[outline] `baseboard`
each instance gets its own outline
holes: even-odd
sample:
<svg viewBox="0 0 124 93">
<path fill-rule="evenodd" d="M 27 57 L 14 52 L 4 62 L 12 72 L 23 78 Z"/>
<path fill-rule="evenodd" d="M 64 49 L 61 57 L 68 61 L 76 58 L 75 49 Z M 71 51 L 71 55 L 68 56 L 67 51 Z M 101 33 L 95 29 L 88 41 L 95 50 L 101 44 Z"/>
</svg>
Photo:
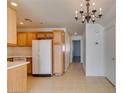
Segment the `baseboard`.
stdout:
<svg viewBox="0 0 124 93">
<path fill-rule="evenodd" d="M 54 76 L 61 76 L 65 73 L 54 73 Z"/>
<path fill-rule="evenodd" d="M 105 78 L 114 88 L 115 86 L 106 76 Z"/>
<path fill-rule="evenodd" d="M 32 74 L 32 76 L 37 77 L 51 77 L 53 75 L 49 74 Z"/>
<path fill-rule="evenodd" d="M 32 74 L 30 73 L 26 74 L 29 76 L 32 76 Z"/>
</svg>

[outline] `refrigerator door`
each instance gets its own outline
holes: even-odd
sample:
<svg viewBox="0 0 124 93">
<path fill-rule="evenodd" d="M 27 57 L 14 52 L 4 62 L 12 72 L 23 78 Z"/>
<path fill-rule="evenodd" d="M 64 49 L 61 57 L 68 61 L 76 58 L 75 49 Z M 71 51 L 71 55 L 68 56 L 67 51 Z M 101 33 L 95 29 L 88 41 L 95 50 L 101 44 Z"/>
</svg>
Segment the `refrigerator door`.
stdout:
<svg viewBox="0 0 124 93">
<path fill-rule="evenodd" d="M 51 76 L 52 72 L 52 40 L 40 40 L 39 43 L 39 58 L 40 64 L 39 62 L 40 67 L 39 70 L 39 74 L 47 74 L 45 75 L 49 74 L 48 75 L 50 74 Z"/>
<path fill-rule="evenodd" d="M 32 74 L 39 74 L 39 41 L 37 40 L 33 40 L 32 43 Z"/>
</svg>

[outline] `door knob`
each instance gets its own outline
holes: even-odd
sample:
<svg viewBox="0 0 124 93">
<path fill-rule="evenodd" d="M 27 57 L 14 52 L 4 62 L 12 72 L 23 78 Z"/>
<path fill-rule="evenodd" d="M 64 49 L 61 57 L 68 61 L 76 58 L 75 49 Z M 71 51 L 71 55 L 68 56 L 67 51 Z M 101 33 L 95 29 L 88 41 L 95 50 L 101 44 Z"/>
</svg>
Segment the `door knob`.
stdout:
<svg viewBox="0 0 124 93">
<path fill-rule="evenodd" d="M 115 61 L 115 58 L 112 58 L 113 61 Z"/>
</svg>

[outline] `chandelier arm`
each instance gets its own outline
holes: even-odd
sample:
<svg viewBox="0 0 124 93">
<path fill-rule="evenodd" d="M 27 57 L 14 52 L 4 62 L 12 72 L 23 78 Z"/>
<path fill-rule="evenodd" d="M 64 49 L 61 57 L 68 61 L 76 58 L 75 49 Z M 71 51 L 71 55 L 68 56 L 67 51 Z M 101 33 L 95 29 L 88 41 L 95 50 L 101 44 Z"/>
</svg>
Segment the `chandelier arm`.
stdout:
<svg viewBox="0 0 124 93">
<path fill-rule="evenodd" d="M 97 17 L 95 14 L 95 18 L 100 18 L 98 14 Z M 102 16 L 102 15 L 101 14 L 101 16 Z"/>
<path fill-rule="evenodd" d="M 90 5 L 89 0 L 87 0 L 86 6 L 87 8 L 87 16 L 85 17 L 87 22 L 89 23 L 90 19 L 89 9 Z"/>
</svg>

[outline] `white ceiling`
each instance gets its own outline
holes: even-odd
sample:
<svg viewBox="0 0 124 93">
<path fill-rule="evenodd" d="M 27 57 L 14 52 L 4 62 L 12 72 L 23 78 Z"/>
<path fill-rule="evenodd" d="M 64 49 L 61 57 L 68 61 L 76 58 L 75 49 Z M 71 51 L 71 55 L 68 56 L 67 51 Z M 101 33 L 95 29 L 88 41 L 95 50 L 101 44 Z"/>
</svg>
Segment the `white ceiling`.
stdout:
<svg viewBox="0 0 124 93">
<path fill-rule="evenodd" d="M 59 27 L 64 28 L 62 27 L 67 28 L 67 31 L 71 34 L 75 33 L 73 32 L 79 32 L 77 33 L 82 34 L 83 32 L 84 24 L 83 24 L 80 22 L 76 22 L 74 18 L 74 14 L 76 9 L 79 8 L 80 4 L 82 0 L 8 0 L 8 4 L 12 1 L 16 2 L 18 5 L 18 7 L 16 7 L 17 13 L 17 26 L 20 28 L 27 28 L 31 27 L 33 28 L 40 27 L 46 28 L 53 27 L 57 28 Z M 112 7 L 114 5 L 115 7 L 115 0 L 92 0 L 96 2 L 96 7 L 99 8 L 101 7 L 103 10 L 103 18 L 102 18 L 100 23 L 104 25 L 105 21 L 106 21 L 114 15 L 115 17 L 115 12 L 114 10 L 111 14 L 109 11 Z M 24 18 L 28 18 L 32 19 L 32 22 L 25 22 Z M 22 21 L 25 23 L 22 25 L 20 25 L 19 22 Z M 42 22 L 44 24 L 39 24 Z M 115 9 L 114 7 L 113 9 Z"/>
</svg>

